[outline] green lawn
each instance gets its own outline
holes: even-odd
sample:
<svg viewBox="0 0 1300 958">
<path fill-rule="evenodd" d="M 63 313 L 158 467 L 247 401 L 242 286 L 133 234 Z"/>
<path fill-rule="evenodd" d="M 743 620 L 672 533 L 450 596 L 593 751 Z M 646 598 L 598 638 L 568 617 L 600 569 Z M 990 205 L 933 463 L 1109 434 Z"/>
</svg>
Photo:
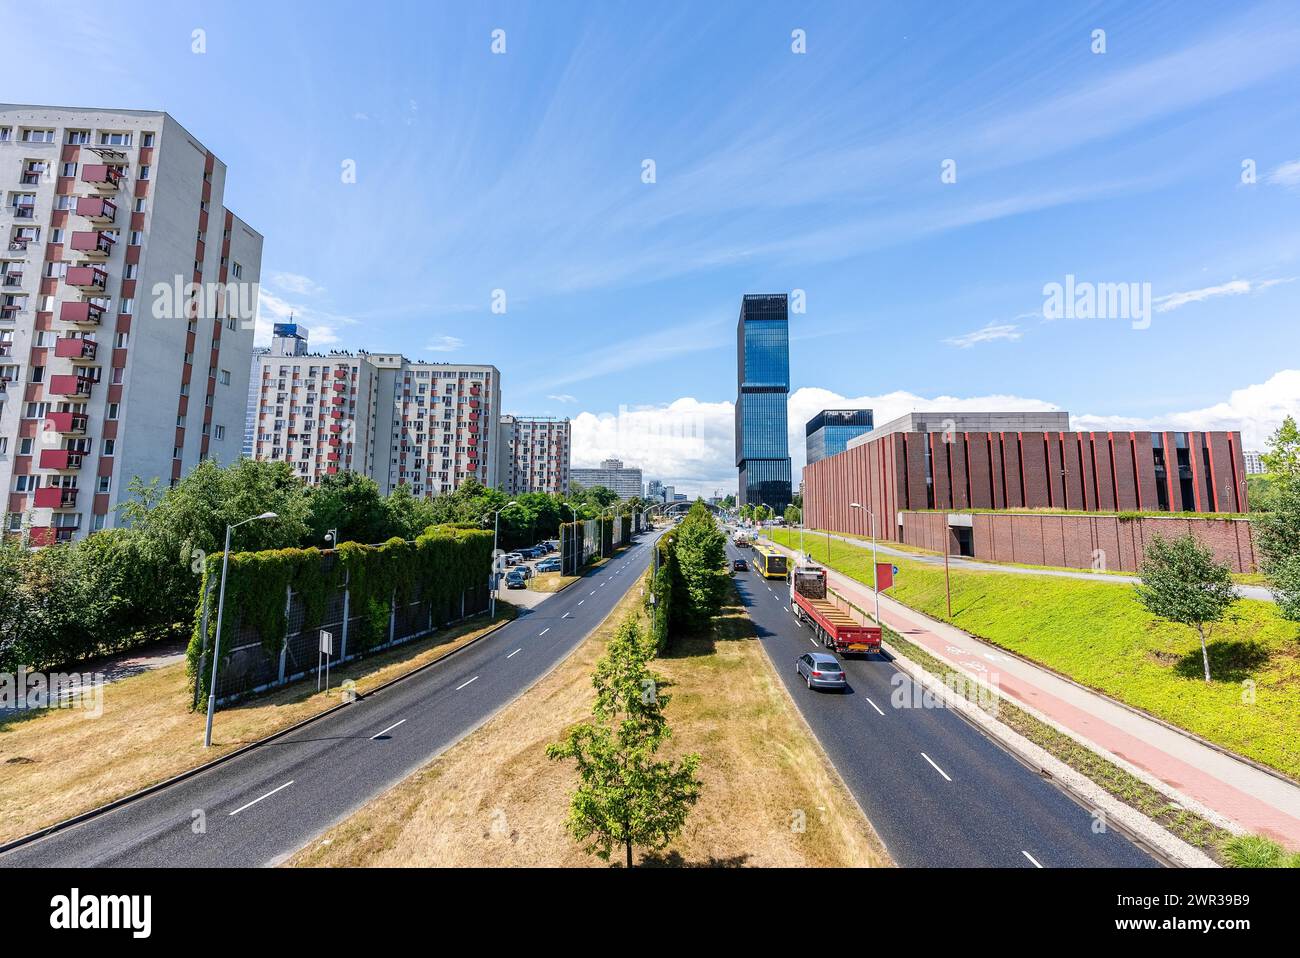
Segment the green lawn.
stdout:
<svg viewBox="0 0 1300 958">
<path fill-rule="evenodd" d="M 1050 667 L 1078 681 L 1291 776 L 1300 779 L 1300 624 L 1281 619 L 1272 603 L 1244 599 L 1233 608 L 1236 620 L 1215 626 L 1209 649 L 1213 682 L 1207 685 L 1201 676 L 1199 643 L 1192 628 L 1156 621 L 1136 602 L 1132 585 L 952 569 L 953 623 L 970 633 Z M 891 557 L 900 570 L 888 595 L 937 619 L 946 619 L 944 569 Z M 870 551 L 834 543 L 832 566 L 863 583 L 872 583 Z M 826 539 L 805 535 L 805 545 L 816 560 L 826 562 Z M 776 541 L 790 545 L 791 532 L 774 529 Z"/>
</svg>

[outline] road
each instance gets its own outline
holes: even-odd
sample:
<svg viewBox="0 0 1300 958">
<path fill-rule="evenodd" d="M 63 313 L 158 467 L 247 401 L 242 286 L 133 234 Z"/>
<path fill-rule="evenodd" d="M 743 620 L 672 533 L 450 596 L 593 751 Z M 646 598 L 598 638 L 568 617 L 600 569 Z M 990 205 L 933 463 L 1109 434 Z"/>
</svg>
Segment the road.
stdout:
<svg viewBox="0 0 1300 958">
<path fill-rule="evenodd" d="M 465 736 L 522 693 L 573 650 L 604 618 L 629 589 L 637 587 L 651 557 L 652 535 L 643 534 L 639 543 L 478 642 L 415 675 L 287 735 L 169 787 L 0 856 L 0 867 L 135 866 L 242 867 L 274 864 Z"/>
<path fill-rule="evenodd" d="M 898 864 L 910 867 L 1156 867 L 1158 863 L 1117 831 L 1094 832 L 1092 815 L 1051 783 L 1038 776 L 951 709 L 916 707 L 911 680 L 885 657 L 841 657 L 849 682 L 848 693 L 810 691 L 795 670 L 796 657 L 820 646 L 788 610 L 788 585 L 780 580 L 766 580 L 751 571 L 735 573 L 736 585 L 767 653 L 810 726 Z M 753 553 L 728 545 L 730 557 L 750 559 Z"/>
</svg>

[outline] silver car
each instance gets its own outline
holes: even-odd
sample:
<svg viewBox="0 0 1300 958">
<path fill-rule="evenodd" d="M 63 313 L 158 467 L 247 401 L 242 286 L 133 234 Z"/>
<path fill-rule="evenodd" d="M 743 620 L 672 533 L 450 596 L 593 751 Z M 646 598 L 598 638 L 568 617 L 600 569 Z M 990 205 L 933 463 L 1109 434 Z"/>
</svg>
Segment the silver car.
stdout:
<svg viewBox="0 0 1300 958">
<path fill-rule="evenodd" d="M 810 689 L 834 689 L 843 690 L 847 688 L 846 676 L 840 664 L 832 654 L 821 652 L 809 652 L 801 655 L 797 661 L 797 673 L 804 677 Z"/>
</svg>

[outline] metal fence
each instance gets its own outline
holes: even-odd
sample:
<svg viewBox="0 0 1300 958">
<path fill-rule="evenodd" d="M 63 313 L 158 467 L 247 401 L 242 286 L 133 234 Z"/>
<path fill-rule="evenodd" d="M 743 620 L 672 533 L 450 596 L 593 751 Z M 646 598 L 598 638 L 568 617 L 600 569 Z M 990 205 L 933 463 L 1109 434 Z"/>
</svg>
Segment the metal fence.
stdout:
<svg viewBox="0 0 1300 958">
<path fill-rule="evenodd" d="M 286 632 L 278 644 L 278 653 L 271 650 L 254 627 L 243 623 L 238 609 L 226 608 L 225 615 L 233 618 L 225 634 L 217 681 L 217 703 L 224 704 L 313 675 L 319 668 L 320 631 L 332 632 L 334 653 L 330 660 L 331 668 L 431 634 L 441 628 L 489 610 L 490 591 L 486 582 L 464 591 L 458 600 L 438 604 L 424 597 L 422 588 L 402 603 L 395 603 L 395 596 L 375 609 L 354 608 L 345 582 L 327 601 L 321 621 L 306 629 L 304 601 L 290 589 L 286 593 Z M 216 619 L 215 589 L 206 599 L 201 627 L 206 643 L 201 665 L 205 677 L 211 668 L 208 619 Z M 337 557 L 330 552 L 322 556 L 322 572 L 327 574 Z"/>
</svg>

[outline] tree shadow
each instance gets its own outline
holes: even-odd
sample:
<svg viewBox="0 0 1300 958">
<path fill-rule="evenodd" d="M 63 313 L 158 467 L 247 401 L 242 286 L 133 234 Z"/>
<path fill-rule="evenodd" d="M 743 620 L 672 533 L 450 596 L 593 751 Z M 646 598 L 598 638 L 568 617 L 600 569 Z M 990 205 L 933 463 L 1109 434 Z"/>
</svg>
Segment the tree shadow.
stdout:
<svg viewBox="0 0 1300 958">
<path fill-rule="evenodd" d="M 747 853 L 721 858 L 712 856 L 698 861 L 688 861 L 677 851 L 643 853 L 640 857 L 636 867 L 649 868 L 739 868 L 745 866 L 750 857 Z"/>
<path fill-rule="evenodd" d="M 1270 656 L 1267 648 L 1252 640 L 1210 641 L 1207 647 L 1212 680 L 1237 683 L 1252 678 L 1261 667 L 1266 664 Z M 1199 642 L 1197 648 L 1179 659 L 1174 666 L 1174 672 L 1183 678 L 1204 679 L 1204 666 Z"/>
</svg>

